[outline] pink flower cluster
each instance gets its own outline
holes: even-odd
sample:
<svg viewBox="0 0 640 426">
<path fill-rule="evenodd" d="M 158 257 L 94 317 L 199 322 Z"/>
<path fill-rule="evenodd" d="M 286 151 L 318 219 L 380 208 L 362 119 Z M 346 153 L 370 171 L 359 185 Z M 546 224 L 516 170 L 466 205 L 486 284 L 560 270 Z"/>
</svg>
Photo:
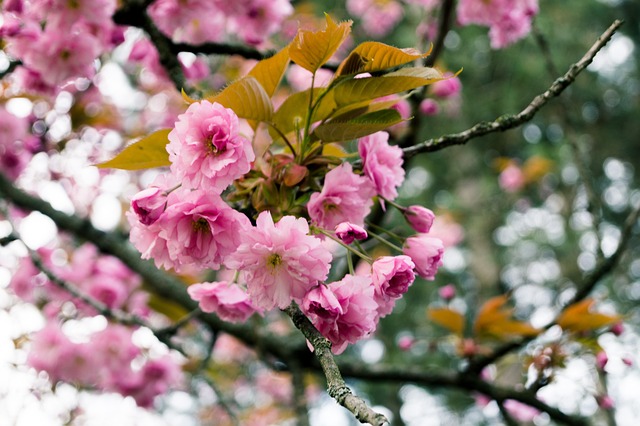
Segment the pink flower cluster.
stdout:
<svg viewBox="0 0 640 426">
<path fill-rule="evenodd" d="M 143 316 L 147 314 L 146 301 L 146 293 L 138 291 L 141 283 L 140 278 L 129 270 L 122 262 L 114 257 L 99 254 L 94 245 L 86 244 L 74 250 L 72 258 L 67 265 L 57 266 L 51 259 L 52 252 L 42 248 L 39 253 L 47 267 L 53 271 L 57 276 L 75 287 L 82 293 L 112 309 L 126 310 Z M 73 298 L 67 291 L 61 289 L 50 281 L 34 267 L 30 259 L 25 258 L 12 278 L 10 285 L 13 291 L 25 301 L 46 305 L 43 310 L 48 317 L 53 318 L 58 315 L 61 309 L 66 302 L 72 301 L 78 310 L 85 315 L 95 315 L 95 310 L 81 300 Z"/>
<path fill-rule="evenodd" d="M 123 41 L 122 30 L 115 25 L 111 18 L 116 9 L 116 0 L 98 0 L 74 2 L 59 0 L 20 0 L 3 3 L 2 24 L 0 35 L 6 40 L 8 52 L 22 61 L 22 70 L 16 74 L 22 79 L 26 89 L 41 92 L 54 92 L 58 86 L 79 77 L 92 77 L 95 71 L 94 60 L 103 53 Z"/>
<path fill-rule="evenodd" d="M 538 0 L 460 0 L 457 10 L 458 22 L 462 25 L 476 24 L 490 27 L 489 35 L 492 48 L 497 49 L 503 48 L 526 36 L 531 30 L 531 23 L 533 18 L 538 12 Z"/>
<path fill-rule="evenodd" d="M 175 41 L 196 44 L 222 41 L 226 34 L 236 34 L 243 42 L 254 45 L 258 45 L 264 42 L 266 38 L 280 30 L 284 19 L 293 13 L 293 8 L 288 0 L 243 0 L 234 2 L 198 0 L 156 0 L 149 9 L 149 14 L 161 30 Z"/>
<path fill-rule="evenodd" d="M 114 391 L 134 398 L 139 406 L 150 407 L 153 403 L 154 398 L 179 384 L 182 376 L 180 367 L 168 357 L 144 360 L 140 349 L 132 343 L 130 329 L 120 325 L 110 325 L 105 329 L 91 335 L 88 341 L 80 343 L 72 342 L 56 322 L 50 322 L 45 328 L 32 336 L 32 344 L 27 363 L 38 371 L 45 371 L 54 385 L 58 381 L 73 383 L 81 387 L 96 388 L 105 391 Z M 133 360 L 142 366 L 134 371 L 132 365 Z"/>
<path fill-rule="evenodd" d="M 382 37 L 390 33 L 402 19 L 404 15 L 404 11 L 402 6 L 399 2 L 392 0 L 388 1 L 366 0 L 347 0 L 346 5 L 349 14 L 360 19 L 362 28 L 367 35 L 373 37 Z"/>
<path fill-rule="evenodd" d="M 373 263 L 370 274 L 362 275 L 347 275 L 341 280 L 327 285 L 319 284 L 306 293 L 300 307 L 321 334 L 332 343 L 332 353 L 341 354 L 348 345 L 368 336 L 375 331 L 380 318 L 390 314 L 397 299 L 401 298 L 415 280 L 414 264 L 408 256 L 401 255 L 396 257 L 389 256 L 381 257 Z"/>
</svg>

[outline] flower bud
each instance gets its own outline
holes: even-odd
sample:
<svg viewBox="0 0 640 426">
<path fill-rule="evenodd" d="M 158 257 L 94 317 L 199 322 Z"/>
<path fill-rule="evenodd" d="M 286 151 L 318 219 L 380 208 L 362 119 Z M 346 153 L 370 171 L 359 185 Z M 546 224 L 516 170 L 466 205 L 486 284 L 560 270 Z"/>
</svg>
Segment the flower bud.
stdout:
<svg viewBox="0 0 640 426">
<path fill-rule="evenodd" d="M 440 288 L 438 291 L 439 296 L 443 299 L 447 301 L 451 300 L 455 297 L 456 293 L 456 289 L 454 285 L 453 284 L 449 284 Z"/>
<path fill-rule="evenodd" d="M 138 193 L 132 198 L 131 205 L 140 222 L 145 225 L 150 225 L 157 221 L 164 211 L 166 207 L 166 195 L 163 190 L 157 187 L 150 187 Z"/>
<path fill-rule="evenodd" d="M 601 351 L 596 354 L 596 365 L 598 369 L 598 370 L 603 371 L 608 361 L 608 357 L 604 351 Z"/>
<path fill-rule="evenodd" d="M 435 218 L 434 214 L 431 210 L 419 205 L 413 205 L 404 210 L 404 214 L 405 218 L 409 223 L 412 228 L 416 231 L 420 233 L 428 233 L 432 225 Z"/>
<path fill-rule="evenodd" d="M 336 226 L 335 231 L 338 238 L 346 244 L 351 244 L 355 240 L 361 240 L 365 239 L 369 236 L 366 231 L 363 227 L 347 222 L 342 222 Z"/>
<path fill-rule="evenodd" d="M 440 109 L 438 104 L 434 99 L 427 98 L 422 101 L 419 106 L 419 110 L 422 115 L 429 116 L 433 116 L 438 114 Z"/>
</svg>

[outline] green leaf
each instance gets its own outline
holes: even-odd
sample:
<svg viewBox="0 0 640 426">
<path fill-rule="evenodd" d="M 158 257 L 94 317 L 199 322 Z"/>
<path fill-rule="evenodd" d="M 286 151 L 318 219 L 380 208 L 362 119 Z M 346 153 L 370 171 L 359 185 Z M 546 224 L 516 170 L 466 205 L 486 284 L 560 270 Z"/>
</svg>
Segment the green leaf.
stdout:
<svg viewBox="0 0 640 426">
<path fill-rule="evenodd" d="M 299 30 L 292 42 L 289 49 L 289 54 L 292 61 L 313 73 L 329 60 L 348 36 L 351 30 L 352 21 L 347 21 L 337 24 L 331 19 L 329 15 L 325 14 L 326 20 L 326 27 L 324 30 L 315 32 L 306 30 Z"/>
<path fill-rule="evenodd" d="M 169 160 L 169 155 L 165 148 L 168 143 L 168 134 L 173 129 L 162 129 L 148 135 L 124 148 L 117 156 L 110 160 L 96 165 L 99 168 L 113 168 L 129 170 L 136 170 L 167 166 L 171 164 Z"/>
<path fill-rule="evenodd" d="M 269 97 L 272 97 L 284 74 L 289 63 L 289 46 L 286 46 L 274 55 L 258 62 L 248 74 L 250 76 L 255 78 L 262 86 Z"/>
<path fill-rule="evenodd" d="M 385 129 L 399 123 L 403 120 L 397 110 L 390 109 L 370 113 L 345 121 L 334 120 L 320 125 L 314 130 L 313 135 L 324 142 L 336 142 L 350 140 L 365 136 Z"/>
<path fill-rule="evenodd" d="M 312 88 L 304 91 L 295 93 L 287 98 L 278 109 L 273 116 L 272 125 L 285 135 L 298 128 L 302 129 L 305 125 L 309 108 L 309 97 L 312 92 Z M 320 121 L 325 118 L 332 112 L 336 104 L 332 101 L 332 97 L 328 93 L 322 100 L 315 110 L 312 118 L 312 122 Z M 316 100 L 325 89 L 323 88 L 313 88 L 313 97 Z M 280 135 L 270 128 L 269 131 L 273 139 L 277 139 Z"/>
<path fill-rule="evenodd" d="M 368 41 L 357 46 L 340 65 L 336 73 L 336 76 L 352 75 L 367 72 L 371 73 L 385 70 L 406 64 L 427 56 L 429 52 L 423 54 L 415 49 L 411 48 L 401 49 L 378 42 Z"/>
<path fill-rule="evenodd" d="M 373 77 L 354 79 L 344 81 L 336 86 L 334 90 L 334 95 L 335 101 L 338 106 L 343 106 L 394 94 L 410 90 L 445 79 L 437 69 L 421 67 L 419 68 L 406 68 L 378 77 Z"/>
<path fill-rule="evenodd" d="M 253 76 L 246 76 L 234 82 L 228 86 L 218 94 L 206 99 L 211 102 L 217 102 L 225 107 L 233 110 L 239 117 L 260 122 L 269 121 L 273 114 L 273 108 L 270 97 L 260 83 Z"/>
</svg>

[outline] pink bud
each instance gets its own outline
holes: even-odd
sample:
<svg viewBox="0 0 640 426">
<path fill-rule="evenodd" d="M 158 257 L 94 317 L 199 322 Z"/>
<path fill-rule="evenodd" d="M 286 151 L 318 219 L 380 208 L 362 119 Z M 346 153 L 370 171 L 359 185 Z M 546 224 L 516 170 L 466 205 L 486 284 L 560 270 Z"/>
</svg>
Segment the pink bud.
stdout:
<svg viewBox="0 0 640 426">
<path fill-rule="evenodd" d="M 443 299 L 448 301 L 454 298 L 456 294 L 456 289 L 454 285 L 453 284 L 449 284 L 440 288 L 438 292 L 440 297 Z"/>
<path fill-rule="evenodd" d="M 622 357 L 622 362 L 627 366 L 631 366 L 633 365 L 633 361 L 632 359 L 628 357 L 624 357 L 623 359 Z"/>
<path fill-rule="evenodd" d="M 605 410 L 609 410 L 613 408 L 614 407 L 614 403 L 612 399 L 609 395 L 604 395 L 596 397 L 599 407 Z"/>
<path fill-rule="evenodd" d="M 398 341 L 398 345 L 399 349 L 403 351 L 407 351 L 410 350 L 415 342 L 414 338 L 410 336 L 401 336 Z"/>
<path fill-rule="evenodd" d="M 608 357 L 604 351 L 601 351 L 596 354 L 596 365 L 598 369 L 602 371 L 606 365 L 608 361 Z"/>
<path fill-rule="evenodd" d="M 164 211 L 166 206 L 166 195 L 163 190 L 157 187 L 150 187 L 140 192 L 133 197 L 131 203 L 132 207 L 140 222 L 145 225 L 150 225 L 158 220 L 158 219 Z"/>
<path fill-rule="evenodd" d="M 610 330 L 615 336 L 619 336 L 623 333 L 624 329 L 623 323 L 621 322 L 617 322 L 611 326 Z"/>
<path fill-rule="evenodd" d="M 435 218 L 434 214 L 431 210 L 421 206 L 417 205 L 413 205 L 404 210 L 404 214 L 405 218 L 409 223 L 414 230 L 421 233 L 428 233 L 432 225 Z"/>
<path fill-rule="evenodd" d="M 336 236 L 346 244 L 351 244 L 354 240 L 361 240 L 366 239 L 368 235 L 366 231 L 363 227 L 347 222 L 342 222 L 335 227 Z"/>
<path fill-rule="evenodd" d="M 433 116 L 438 114 L 440 109 L 438 104 L 435 100 L 431 99 L 424 99 L 420 104 L 419 109 L 420 113 L 426 116 Z"/>
<path fill-rule="evenodd" d="M 447 98 L 455 95 L 459 93 L 462 87 L 460 80 L 456 77 L 452 77 L 445 80 L 438 81 L 431 86 L 432 91 L 433 95 L 442 98 Z"/>
</svg>

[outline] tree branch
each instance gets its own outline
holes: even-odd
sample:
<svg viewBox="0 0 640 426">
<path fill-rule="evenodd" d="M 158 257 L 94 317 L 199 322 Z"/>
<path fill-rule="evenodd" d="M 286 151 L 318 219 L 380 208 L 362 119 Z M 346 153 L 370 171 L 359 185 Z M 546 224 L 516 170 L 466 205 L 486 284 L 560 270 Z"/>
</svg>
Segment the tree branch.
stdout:
<svg viewBox="0 0 640 426">
<path fill-rule="evenodd" d="M 291 305 L 284 310 L 291 318 L 294 324 L 304 335 L 314 348 L 314 352 L 316 357 L 320 363 L 327 381 L 327 393 L 341 405 L 348 409 L 362 423 L 369 423 L 374 426 L 382 426 L 389 423 L 385 416 L 372 410 L 362 398 L 354 395 L 346 384 L 335 361 L 331 352 L 331 345 L 329 341 L 321 335 L 309 320 L 293 302 Z"/>
<path fill-rule="evenodd" d="M 593 60 L 595 56 L 607 43 L 622 24 L 621 20 L 616 20 L 611 25 L 598 39 L 579 61 L 571 66 L 563 76 L 556 79 L 549 89 L 534 98 L 522 111 L 515 115 L 506 114 L 490 122 L 481 122 L 462 132 L 443 136 L 435 139 L 429 139 L 419 144 L 403 149 L 405 160 L 419 153 L 437 151 L 453 145 L 462 145 L 474 138 L 499 131 L 503 131 L 517 127 L 531 120 L 536 113 L 551 99 L 560 95 Z"/>
<path fill-rule="evenodd" d="M 97 229 L 87 220 L 58 211 L 45 201 L 32 196 L 17 188 L 0 172 L 0 198 L 6 199 L 18 207 L 31 211 L 37 211 L 52 219 L 58 228 L 71 233 L 81 239 L 92 243 L 104 253 L 112 255 L 119 259 L 133 271 L 141 276 L 152 291 L 160 296 L 176 302 L 189 312 L 198 308 L 198 303 L 189 296 L 186 290 L 186 285 L 178 278 L 156 268 L 152 261 L 142 260 L 137 250 L 127 241 L 117 234 L 104 232 Z M 282 359 L 294 352 L 302 356 L 307 350 L 302 342 L 292 342 L 242 324 L 233 324 L 223 321 L 213 314 L 199 314 L 198 319 L 214 330 L 223 331 L 234 336 L 253 347 L 262 347 L 275 356 Z"/>
</svg>

